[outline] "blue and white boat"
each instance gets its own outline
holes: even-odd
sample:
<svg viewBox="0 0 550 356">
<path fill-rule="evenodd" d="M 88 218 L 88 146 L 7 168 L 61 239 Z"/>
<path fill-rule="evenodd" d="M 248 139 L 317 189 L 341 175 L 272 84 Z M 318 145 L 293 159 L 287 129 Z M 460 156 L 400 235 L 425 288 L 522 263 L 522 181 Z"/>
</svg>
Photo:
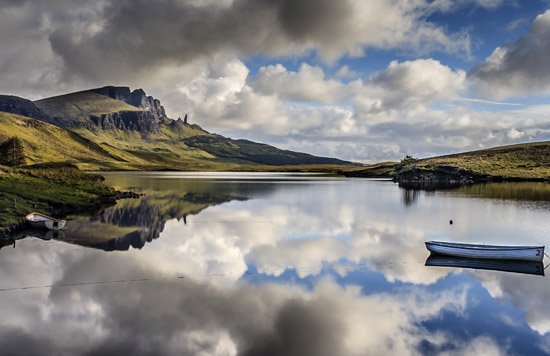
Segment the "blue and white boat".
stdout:
<svg viewBox="0 0 550 356">
<path fill-rule="evenodd" d="M 31 227 L 40 229 L 59 230 L 64 228 L 67 220 L 56 219 L 52 217 L 38 213 L 34 212 L 26 215 L 26 220 Z"/>
<path fill-rule="evenodd" d="M 516 260 L 538 261 L 542 261 L 544 256 L 544 246 L 509 246 L 487 245 L 457 243 L 437 241 L 429 241 L 425 243 L 428 250 L 435 254 L 472 258 L 491 259 Z"/>
</svg>

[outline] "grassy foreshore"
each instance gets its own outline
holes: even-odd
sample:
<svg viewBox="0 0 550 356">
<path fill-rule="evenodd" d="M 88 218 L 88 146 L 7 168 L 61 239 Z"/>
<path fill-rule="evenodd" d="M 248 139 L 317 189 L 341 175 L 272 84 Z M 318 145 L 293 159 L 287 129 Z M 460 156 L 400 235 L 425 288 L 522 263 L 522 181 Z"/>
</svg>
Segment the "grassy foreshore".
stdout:
<svg viewBox="0 0 550 356">
<path fill-rule="evenodd" d="M 550 181 L 550 142 L 541 142 L 504 146 L 488 149 L 436 157 L 421 159 L 415 159 L 411 157 L 407 157 L 400 162 L 392 162 L 382 163 L 362 168 L 351 169 L 343 173 L 349 176 L 366 177 L 391 177 L 399 181 L 416 182 L 435 182 L 448 180 L 473 182 L 486 181 Z"/>
<path fill-rule="evenodd" d="M 17 168 L 11 168 L 0 165 L 0 229 L 3 233 L 7 229 L 24 223 L 25 216 L 32 211 L 62 217 L 73 213 L 97 210 L 106 205 L 111 204 L 116 200 L 117 192 L 112 188 L 106 185 L 102 176 L 81 171 L 75 165 L 63 163 L 52 163 L 48 164 L 34 165 Z"/>
</svg>

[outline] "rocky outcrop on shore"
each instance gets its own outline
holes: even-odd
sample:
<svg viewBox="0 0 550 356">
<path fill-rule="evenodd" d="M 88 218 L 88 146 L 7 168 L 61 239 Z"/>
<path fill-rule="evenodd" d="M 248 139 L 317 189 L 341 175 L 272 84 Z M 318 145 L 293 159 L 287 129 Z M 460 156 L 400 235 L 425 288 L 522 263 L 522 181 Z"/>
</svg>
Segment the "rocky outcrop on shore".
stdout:
<svg viewBox="0 0 550 356">
<path fill-rule="evenodd" d="M 488 177 L 484 177 L 467 170 L 452 166 L 417 167 L 413 166 L 398 172 L 394 179 L 400 186 L 407 188 L 449 188 L 463 185 L 472 184 L 476 182 L 489 180 Z"/>
</svg>

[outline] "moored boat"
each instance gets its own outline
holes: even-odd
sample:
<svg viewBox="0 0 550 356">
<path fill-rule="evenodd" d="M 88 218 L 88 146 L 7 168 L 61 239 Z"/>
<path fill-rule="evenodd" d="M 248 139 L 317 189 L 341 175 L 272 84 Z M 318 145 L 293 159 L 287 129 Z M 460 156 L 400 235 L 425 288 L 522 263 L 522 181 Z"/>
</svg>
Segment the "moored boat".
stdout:
<svg viewBox="0 0 550 356">
<path fill-rule="evenodd" d="M 33 212 L 26 216 L 26 220 L 31 227 L 36 228 L 43 229 L 58 230 L 64 228 L 66 223 L 66 220 L 55 219 L 55 218 L 42 214 Z"/>
<path fill-rule="evenodd" d="M 428 250 L 433 253 L 438 254 L 461 257 L 487 259 L 521 260 L 536 261 L 542 261 L 544 256 L 544 246 L 509 246 L 485 245 L 458 243 L 435 241 L 429 241 L 425 243 Z"/>
<path fill-rule="evenodd" d="M 489 270 L 527 274 L 544 276 L 544 267 L 542 261 L 516 260 L 507 260 L 485 259 L 459 257 L 431 254 L 425 262 L 425 266 L 448 267 Z"/>
</svg>

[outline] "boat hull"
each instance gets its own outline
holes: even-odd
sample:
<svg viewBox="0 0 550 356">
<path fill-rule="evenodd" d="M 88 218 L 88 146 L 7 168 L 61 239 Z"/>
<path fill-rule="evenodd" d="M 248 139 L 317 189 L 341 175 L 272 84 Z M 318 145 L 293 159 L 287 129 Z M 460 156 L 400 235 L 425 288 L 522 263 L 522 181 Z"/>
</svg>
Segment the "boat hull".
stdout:
<svg viewBox="0 0 550 356">
<path fill-rule="evenodd" d="M 27 223 L 33 228 L 40 229 L 59 230 L 65 228 L 66 221 L 53 218 L 42 214 L 36 213 L 32 213 L 28 215 L 27 214 L 26 219 Z"/>
<path fill-rule="evenodd" d="M 460 257 L 484 259 L 511 260 L 542 261 L 544 256 L 544 246 L 506 246 L 484 245 L 465 244 L 459 243 L 452 243 L 435 241 L 426 242 L 426 246 L 429 251 L 435 254 Z"/>
</svg>

